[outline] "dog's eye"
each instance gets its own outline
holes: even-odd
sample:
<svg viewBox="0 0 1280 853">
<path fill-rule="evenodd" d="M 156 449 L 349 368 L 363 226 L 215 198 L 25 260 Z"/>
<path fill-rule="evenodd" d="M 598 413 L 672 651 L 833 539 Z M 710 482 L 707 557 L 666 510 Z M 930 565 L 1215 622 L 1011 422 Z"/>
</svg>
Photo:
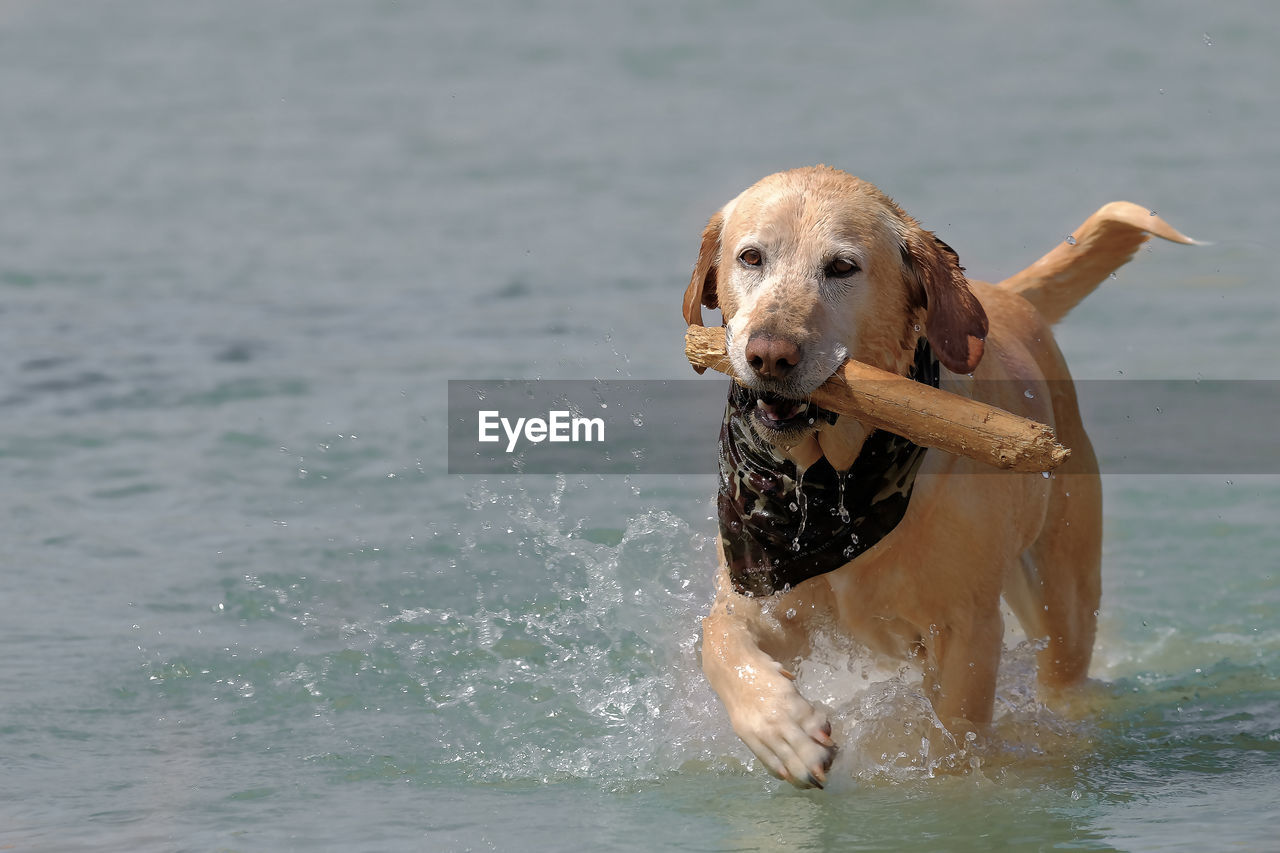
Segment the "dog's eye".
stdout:
<svg viewBox="0 0 1280 853">
<path fill-rule="evenodd" d="M 847 278 L 860 271 L 860 267 L 853 261 L 845 258 L 837 258 L 828 264 L 825 271 L 826 275 L 831 278 Z"/>
<path fill-rule="evenodd" d="M 739 260 L 745 265 L 755 267 L 761 266 L 763 260 L 761 252 L 754 248 L 747 248 L 740 253 Z"/>
</svg>

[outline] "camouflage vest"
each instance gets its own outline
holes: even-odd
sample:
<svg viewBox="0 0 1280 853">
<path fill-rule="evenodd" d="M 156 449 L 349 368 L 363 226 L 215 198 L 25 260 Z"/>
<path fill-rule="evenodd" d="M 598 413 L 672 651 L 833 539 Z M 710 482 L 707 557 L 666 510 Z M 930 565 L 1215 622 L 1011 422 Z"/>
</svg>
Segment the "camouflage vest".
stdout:
<svg viewBox="0 0 1280 853">
<path fill-rule="evenodd" d="M 836 472 L 824 457 L 803 471 L 756 435 L 749 421 L 756 393 L 734 383 L 731 387 L 720 437 L 720 485 L 718 497 L 719 523 L 731 579 L 737 592 L 748 595 L 771 595 L 838 568 L 875 545 L 901 521 L 907 509 L 917 473 L 927 449 L 882 429 L 871 432 L 847 474 Z M 938 387 L 939 365 L 925 339 L 921 339 L 909 378 Z M 833 424 L 837 415 L 819 410 Z"/>
</svg>

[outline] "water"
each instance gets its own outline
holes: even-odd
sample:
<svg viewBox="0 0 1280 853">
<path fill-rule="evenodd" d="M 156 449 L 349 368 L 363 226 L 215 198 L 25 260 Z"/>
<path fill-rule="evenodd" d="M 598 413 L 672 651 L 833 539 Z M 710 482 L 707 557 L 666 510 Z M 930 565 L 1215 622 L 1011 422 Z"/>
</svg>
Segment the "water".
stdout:
<svg viewBox="0 0 1280 853">
<path fill-rule="evenodd" d="M 920 744 L 942 742 L 909 674 L 834 645 L 800 672 L 805 689 L 837 711 L 842 750 L 828 792 L 798 793 L 766 777 L 734 736 L 698 670 L 698 621 L 711 599 L 710 477 L 461 478 L 444 473 L 447 378 L 685 378 L 678 306 L 702 224 L 716 206 L 767 171 L 824 160 L 873 179 L 956 248 L 973 275 L 999 277 L 1034 259 L 1107 199 L 1131 198 L 1212 247 L 1152 246 L 1064 322 L 1059 338 L 1079 377 L 1273 378 L 1280 299 L 1272 274 L 1276 134 L 1274 13 L 1267 4 L 1076 3 L 1053 12 L 986 1 L 961 8 L 713 3 L 661 9 L 590 4 L 22 2 L 0 2 L 0 242 L 5 570 L 0 576 L 0 845 L 22 850 L 1098 849 L 1268 849 L 1280 811 L 1280 597 L 1276 477 L 1107 477 L 1106 592 L 1092 694 L 1076 716 L 1037 703 L 1027 650 L 1010 637 L 995 729 L 981 743 L 947 745 L 948 772 Z"/>
</svg>

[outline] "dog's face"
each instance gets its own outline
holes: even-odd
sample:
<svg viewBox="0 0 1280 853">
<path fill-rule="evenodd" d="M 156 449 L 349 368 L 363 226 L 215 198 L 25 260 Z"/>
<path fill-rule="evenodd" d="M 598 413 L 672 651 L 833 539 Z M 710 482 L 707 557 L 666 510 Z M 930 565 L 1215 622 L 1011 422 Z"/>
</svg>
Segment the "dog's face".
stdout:
<svg viewBox="0 0 1280 853">
<path fill-rule="evenodd" d="M 701 324 L 700 304 L 723 311 L 729 356 L 739 383 L 760 393 L 751 419 L 758 435 L 786 446 L 814 427 L 806 399 L 849 357 L 902 375 L 907 371 L 920 335 L 925 333 L 944 367 L 959 373 L 970 373 L 980 360 L 987 327 L 986 315 L 968 287 L 954 253 L 920 226 L 873 186 L 835 169 L 816 167 L 771 175 L 744 192 L 711 218 L 703 234 L 699 258 L 685 298 L 685 318 L 691 324 Z"/>
</svg>

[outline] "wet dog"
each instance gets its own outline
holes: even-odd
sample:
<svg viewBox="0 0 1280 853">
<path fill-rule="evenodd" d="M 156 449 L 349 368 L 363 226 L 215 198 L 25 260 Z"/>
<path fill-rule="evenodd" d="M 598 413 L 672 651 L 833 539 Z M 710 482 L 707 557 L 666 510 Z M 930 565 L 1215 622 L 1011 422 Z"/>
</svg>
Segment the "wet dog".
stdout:
<svg viewBox="0 0 1280 853">
<path fill-rule="evenodd" d="M 1178 242 L 1192 242 L 1148 211 L 1123 201 L 1104 206 L 1067 240 L 1031 266 L 997 285 L 967 279 L 954 252 L 872 185 L 836 169 L 813 167 L 770 175 L 728 203 L 707 224 L 683 308 L 687 323 L 702 323 L 701 307 L 721 309 L 735 375 L 721 436 L 720 538 L 716 601 L 703 623 L 703 668 L 739 735 L 771 773 L 799 787 L 822 786 L 835 753 L 830 721 L 799 692 L 787 667 L 807 653 L 814 631 L 837 631 L 885 654 L 919 662 L 925 691 L 942 723 L 957 737 L 990 723 L 1004 630 L 1002 596 L 1031 640 L 1039 641 L 1038 679 L 1049 690 L 1084 681 L 1089 667 L 1100 596 L 1101 494 L 1096 459 L 1080 418 L 1068 369 L 1050 328 L 1154 234 Z M 1051 425 L 1073 455 L 1054 474 L 1001 472 L 817 409 L 807 398 L 849 357 Z"/>
</svg>

